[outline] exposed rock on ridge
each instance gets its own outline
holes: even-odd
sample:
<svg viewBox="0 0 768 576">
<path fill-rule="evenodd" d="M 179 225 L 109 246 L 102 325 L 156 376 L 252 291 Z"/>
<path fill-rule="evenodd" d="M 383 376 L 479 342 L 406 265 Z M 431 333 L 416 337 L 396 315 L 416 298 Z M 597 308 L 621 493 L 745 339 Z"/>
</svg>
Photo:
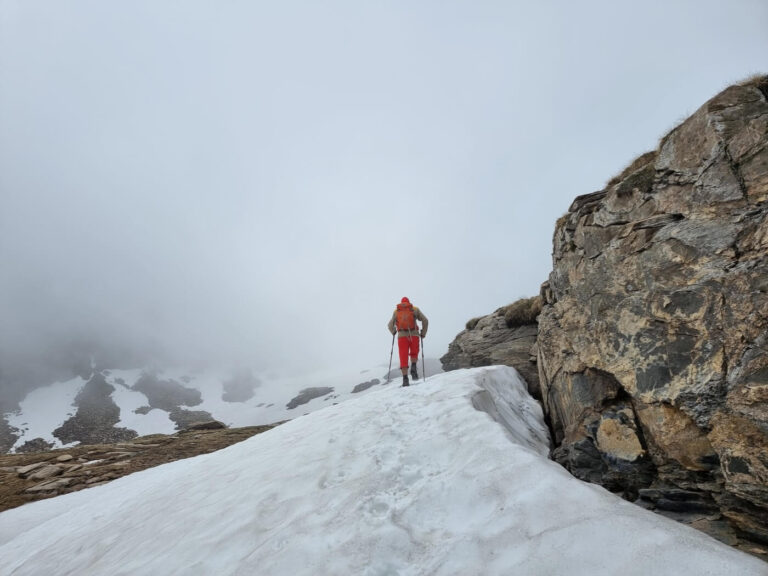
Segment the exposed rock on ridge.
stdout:
<svg viewBox="0 0 768 576">
<path fill-rule="evenodd" d="M 528 384 L 529 392 L 535 397 L 540 398 L 538 372 L 536 366 L 536 358 L 531 351 L 536 340 L 537 326 L 535 322 L 509 328 L 505 316 L 505 308 L 500 308 L 491 314 L 469 322 L 468 328 L 458 334 L 450 345 L 447 353 L 440 359 L 444 370 L 486 366 L 500 364 L 515 367 Z"/>
<path fill-rule="evenodd" d="M 643 156 L 602 191 L 578 197 L 557 224 L 554 235 L 553 271 L 541 290 L 545 305 L 539 318 L 538 365 L 543 401 L 553 428 L 557 460 L 578 476 L 644 499 L 649 505 L 674 511 L 697 509 L 711 514 L 722 513 L 735 533 L 768 545 L 768 259 L 768 77 L 746 85 L 729 88 L 711 100 L 662 140 L 658 151 Z"/>
</svg>

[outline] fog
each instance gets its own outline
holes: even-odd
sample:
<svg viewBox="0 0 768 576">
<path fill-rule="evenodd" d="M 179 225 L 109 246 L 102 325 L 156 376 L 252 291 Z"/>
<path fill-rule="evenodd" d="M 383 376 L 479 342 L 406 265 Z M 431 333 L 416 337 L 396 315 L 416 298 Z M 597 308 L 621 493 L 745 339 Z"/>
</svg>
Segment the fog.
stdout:
<svg viewBox="0 0 768 576">
<path fill-rule="evenodd" d="M 39 368 L 78 349 L 123 364 L 147 362 L 246 364 L 259 369 L 295 372 L 339 365 L 364 367 L 388 361 L 391 338 L 385 326 L 396 303 L 406 295 L 430 318 L 426 355 L 440 357 L 468 319 L 537 292 L 550 270 L 553 224 L 577 195 L 595 191 L 639 154 L 653 148 L 664 133 L 725 86 L 764 69 L 768 52 L 768 5 L 763 0 L 643 2 L 642 7 L 613 2 L 319 2 L 0 0 L 0 359 L 6 382 L 19 362 Z"/>
</svg>

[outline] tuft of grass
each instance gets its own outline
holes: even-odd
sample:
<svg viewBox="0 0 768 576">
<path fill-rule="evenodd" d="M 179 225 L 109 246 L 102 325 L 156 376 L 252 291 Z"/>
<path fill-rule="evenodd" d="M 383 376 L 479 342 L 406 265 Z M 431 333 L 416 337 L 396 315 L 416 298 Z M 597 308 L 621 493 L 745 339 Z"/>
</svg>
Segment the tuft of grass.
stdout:
<svg viewBox="0 0 768 576">
<path fill-rule="evenodd" d="M 476 326 L 478 322 L 483 318 L 481 317 L 477 317 L 470 319 L 466 324 L 466 329 L 469 330 L 473 330 Z"/>
<path fill-rule="evenodd" d="M 656 150 L 646 152 L 635 159 L 619 174 L 610 179 L 606 184 L 606 188 L 609 188 L 620 182 L 633 173 L 641 169 L 651 163 L 655 163 L 658 153 Z"/>
<path fill-rule="evenodd" d="M 758 89 L 762 92 L 766 99 L 768 99 L 768 75 L 761 73 L 756 73 L 746 78 L 737 84 L 740 86 L 747 87 L 754 87 Z"/>
<path fill-rule="evenodd" d="M 758 87 L 762 86 L 760 85 L 768 84 L 768 74 L 760 73 L 754 73 L 749 76 L 736 84 L 740 85 L 738 86 L 749 87 L 753 86 Z"/>
<path fill-rule="evenodd" d="M 503 308 L 505 321 L 508 328 L 512 328 L 528 324 L 536 323 L 536 319 L 541 312 L 542 308 L 542 299 L 540 295 L 534 297 L 521 299 Z"/>
</svg>

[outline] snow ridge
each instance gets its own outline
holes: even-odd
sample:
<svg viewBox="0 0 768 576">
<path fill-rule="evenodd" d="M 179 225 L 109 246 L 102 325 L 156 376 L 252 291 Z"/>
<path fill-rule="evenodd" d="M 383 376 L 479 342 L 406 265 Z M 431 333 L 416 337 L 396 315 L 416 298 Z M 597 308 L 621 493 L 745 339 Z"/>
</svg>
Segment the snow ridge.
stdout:
<svg viewBox="0 0 768 576">
<path fill-rule="evenodd" d="M 289 574 L 438 575 L 496 574 L 571 575 L 766 575 L 765 564 L 694 530 L 629 504 L 599 487 L 583 483 L 546 458 L 548 446 L 540 408 L 525 392 L 525 385 L 512 367 L 492 367 L 450 372 L 408 388 L 384 387 L 359 398 L 317 411 L 218 452 L 176 462 L 128 476 L 101 487 L 35 503 L 0 514 L 0 573 L 15 576 L 44 574 L 183 575 Z M 481 392 L 489 413 L 476 410 L 472 402 Z"/>
</svg>

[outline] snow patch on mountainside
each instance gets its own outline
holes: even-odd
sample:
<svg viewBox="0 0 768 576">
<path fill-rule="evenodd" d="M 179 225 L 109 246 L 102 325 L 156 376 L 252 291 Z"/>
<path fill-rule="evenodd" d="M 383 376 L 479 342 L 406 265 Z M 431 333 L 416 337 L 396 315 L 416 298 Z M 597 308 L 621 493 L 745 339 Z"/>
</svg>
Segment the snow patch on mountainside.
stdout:
<svg viewBox="0 0 768 576">
<path fill-rule="evenodd" d="M 20 404 L 20 410 L 5 415 L 7 423 L 23 433 L 14 445 L 13 450 L 28 440 L 36 438 L 40 438 L 61 448 L 62 443 L 53 436 L 53 431 L 64 423 L 76 410 L 74 404 L 75 398 L 86 383 L 80 376 L 64 382 L 56 382 L 52 384 L 32 391 Z"/>
<path fill-rule="evenodd" d="M 145 394 L 131 389 L 142 373 L 141 369 L 131 370 L 111 370 L 105 371 L 106 376 L 105 381 L 114 387 L 114 391 L 111 396 L 113 400 L 120 410 L 120 420 L 115 427 L 123 427 L 136 431 L 141 436 L 159 433 L 164 434 L 171 434 L 175 432 L 175 424 L 169 417 L 166 411 L 155 409 L 147 411 L 136 411 L 148 407 L 148 400 Z"/>
</svg>

